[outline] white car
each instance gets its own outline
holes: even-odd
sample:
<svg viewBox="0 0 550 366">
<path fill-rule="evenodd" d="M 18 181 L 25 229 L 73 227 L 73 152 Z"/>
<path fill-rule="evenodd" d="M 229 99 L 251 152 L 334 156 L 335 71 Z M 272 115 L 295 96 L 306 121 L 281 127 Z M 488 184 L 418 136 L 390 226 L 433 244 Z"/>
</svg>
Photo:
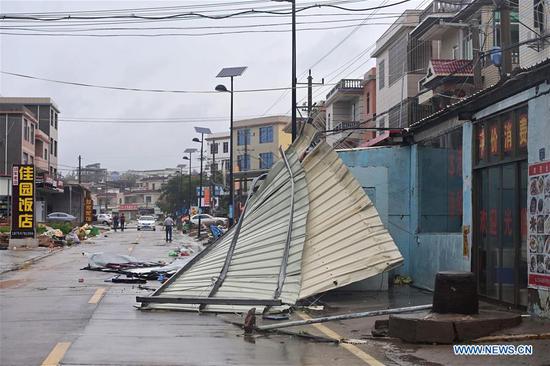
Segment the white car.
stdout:
<svg viewBox="0 0 550 366">
<path fill-rule="evenodd" d="M 106 225 L 111 225 L 112 223 L 112 215 L 110 214 L 99 214 L 97 217 L 97 222 Z"/>
<path fill-rule="evenodd" d="M 227 218 L 219 217 L 214 217 L 210 215 L 206 214 L 198 214 L 200 215 L 196 215 L 192 216 L 190 220 L 193 225 L 198 225 L 199 223 L 199 216 L 201 219 L 201 225 L 205 225 L 208 226 L 213 224 L 216 225 L 227 225 L 228 221 L 228 219 Z"/>
<path fill-rule="evenodd" d="M 143 230 L 151 230 L 156 231 L 155 222 L 155 218 L 152 216 L 140 216 L 137 222 L 137 229 L 138 231 Z"/>
<path fill-rule="evenodd" d="M 47 221 L 56 222 L 73 222 L 77 220 L 78 219 L 74 216 L 66 213 L 60 212 L 54 212 L 47 215 Z"/>
</svg>

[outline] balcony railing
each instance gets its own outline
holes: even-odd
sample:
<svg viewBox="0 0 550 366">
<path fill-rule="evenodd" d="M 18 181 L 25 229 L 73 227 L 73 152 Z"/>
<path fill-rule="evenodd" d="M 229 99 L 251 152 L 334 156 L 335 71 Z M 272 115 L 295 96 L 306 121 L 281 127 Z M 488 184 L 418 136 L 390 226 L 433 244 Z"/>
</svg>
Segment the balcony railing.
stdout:
<svg viewBox="0 0 550 366">
<path fill-rule="evenodd" d="M 332 96 L 338 92 L 353 91 L 355 91 L 362 90 L 363 86 L 363 80 L 361 79 L 343 79 L 339 81 L 327 95 L 326 98 L 327 100 Z"/>
<path fill-rule="evenodd" d="M 434 1 L 427 7 L 424 10 L 419 17 L 419 21 L 421 22 L 430 15 L 434 14 L 449 13 L 451 14 L 456 13 L 474 0 L 446 0 L 444 1 Z"/>
<path fill-rule="evenodd" d="M 356 128 L 360 126 L 360 122 L 358 121 L 347 121 L 345 122 L 341 122 L 334 127 L 334 130 L 344 130 Z"/>
</svg>

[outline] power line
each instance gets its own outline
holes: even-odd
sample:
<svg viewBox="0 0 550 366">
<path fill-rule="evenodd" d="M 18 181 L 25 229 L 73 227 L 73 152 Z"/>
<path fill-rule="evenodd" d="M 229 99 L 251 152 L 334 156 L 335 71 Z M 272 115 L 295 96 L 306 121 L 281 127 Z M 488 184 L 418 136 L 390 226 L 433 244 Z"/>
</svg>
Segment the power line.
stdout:
<svg viewBox="0 0 550 366">
<path fill-rule="evenodd" d="M 191 18 L 220 19 L 225 19 L 240 15 L 253 14 L 264 14 L 287 15 L 291 15 L 293 11 L 261 10 L 250 9 L 233 13 L 218 15 L 209 15 L 204 13 L 192 12 L 179 13 L 159 16 L 151 16 L 134 14 L 95 16 L 66 16 L 48 17 L 9 15 L 1 15 L 0 20 L 5 20 L 9 19 L 18 20 L 30 20 L 48 22 L 66 20 L 89 20 L 112 19 L 139 19 L 148 20 L 175 19 L 191 17 Z M 351 12 L 361 12 L 391 7 L 405 3 L 411 0 L 400 0 L 400 1 L 389 4 L 365 8 L 350 8 L 332 4 L 315 4 L 296 9 L 295 13 L 301 12 L 315 8 L 329 8 Z"/>
<path fill-rule="evenodd" d="M 220 92 L 213 90 L 180 90 L 158 89 L 135 88 L 131 87 L 125 87 L 102 85 L 68 81 L 45 78 L 0 70 L 0 73 L 13 76 L 30 79 L 50 82 L 69 85 L 84 87 L 124 91 L 143 92 L 166 93 L 195 94 L 219 94 Z M 234 93 L 270 92 L 273 91 L 280 91 L 289 89 L 293 89 L 290 87 L 276 87 L 274 88 L 265 88 L 251 89 L 235 90 Z M 307 88 L 307 86 L 302 87 L 295 87 L 298 88 Z"/>
</svg>

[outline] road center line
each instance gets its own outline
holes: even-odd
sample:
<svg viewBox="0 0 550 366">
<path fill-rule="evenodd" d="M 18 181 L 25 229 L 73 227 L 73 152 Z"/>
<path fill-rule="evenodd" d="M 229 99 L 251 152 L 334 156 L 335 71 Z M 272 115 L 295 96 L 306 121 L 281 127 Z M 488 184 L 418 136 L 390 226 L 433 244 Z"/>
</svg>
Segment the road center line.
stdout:
<svg viewBox="0 0 550 366">
<path fill-rule="evenodd" d="M 41 365 L 44 366 L 57 366 L 63 358 L 65 354 L 69 348 L 71 344 L 71 342 L 58 342 Z"/>
<path fill-rule="evenodd" d="M 90 304 L 95 304 L 99 303 L 103 296 L 106 291 L 106 288 L 98 288 L 88 302 Z"/>
<path fill-rule="evenodd" d="M 344 343 L 340 343 L 339 345 L 356 356 L 367 364 L 373 366 L 383 366 L 385 365 L 374 358 L 374 357 L 352 344 Z M 324 334 L 329 337 L 338 340 L 345 338 L 340 335 L 331 329 L 324 325 L 319 323 L 311 324 L 311 325 L 316 328 Z M 312 319 L 306 314 L 299 311 L 295 313 L 301 318 L 305 320 Z"/>
</svg>

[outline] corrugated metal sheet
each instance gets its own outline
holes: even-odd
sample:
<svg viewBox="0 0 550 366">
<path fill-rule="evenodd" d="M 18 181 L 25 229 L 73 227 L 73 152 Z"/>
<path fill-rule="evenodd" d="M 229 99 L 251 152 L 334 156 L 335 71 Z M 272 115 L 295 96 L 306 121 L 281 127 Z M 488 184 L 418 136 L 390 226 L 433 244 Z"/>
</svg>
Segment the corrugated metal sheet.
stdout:
<svg viewBox="0 0 550 366">
<path fill-rule="evenodd" d="M 283 154 L 283 158 L 271 170 L 262 185 L 249 201 L 241 221 L 222 238 L 189 263 L 158 290 L 152 296 L 235 299 L 281 299 L 284 304 L 292 305 L 299 299 L 370 277 L 388 270 L 399 264 L 402 258 L 394 242 L 383 226 L 374 207 L 359 184 L 333 150 L 316 136 L 316 130 L 306 124 L 299 139 Z M 200 310 L 219 312 L 246 312 L 251 307 L 230 305 L 203 305 Z M 199 310 L 198 305 L 149 303 L 145 308 L 192 310 Z M 224 278 L 224 263 L 227 271 Z M 259 313 L 264 309 L 256 307 Z"/>
<path fill-rule="evenodd" d="M 368 278 L 388 270 L 400 264 L 403 259 L 393 240 L 383 225 L 376 209 L 359 183 L 332 148 L 324 142 L 316 145 L 302 160 L 308 186 L 310 207 L 307 225 L 307 234 L 302 263 L 302 280 L 299 298 L 303 298 Z M 314 131 L 308 129 L 303 131 L 311 141 L 315 141 Z"/>
</svg>

